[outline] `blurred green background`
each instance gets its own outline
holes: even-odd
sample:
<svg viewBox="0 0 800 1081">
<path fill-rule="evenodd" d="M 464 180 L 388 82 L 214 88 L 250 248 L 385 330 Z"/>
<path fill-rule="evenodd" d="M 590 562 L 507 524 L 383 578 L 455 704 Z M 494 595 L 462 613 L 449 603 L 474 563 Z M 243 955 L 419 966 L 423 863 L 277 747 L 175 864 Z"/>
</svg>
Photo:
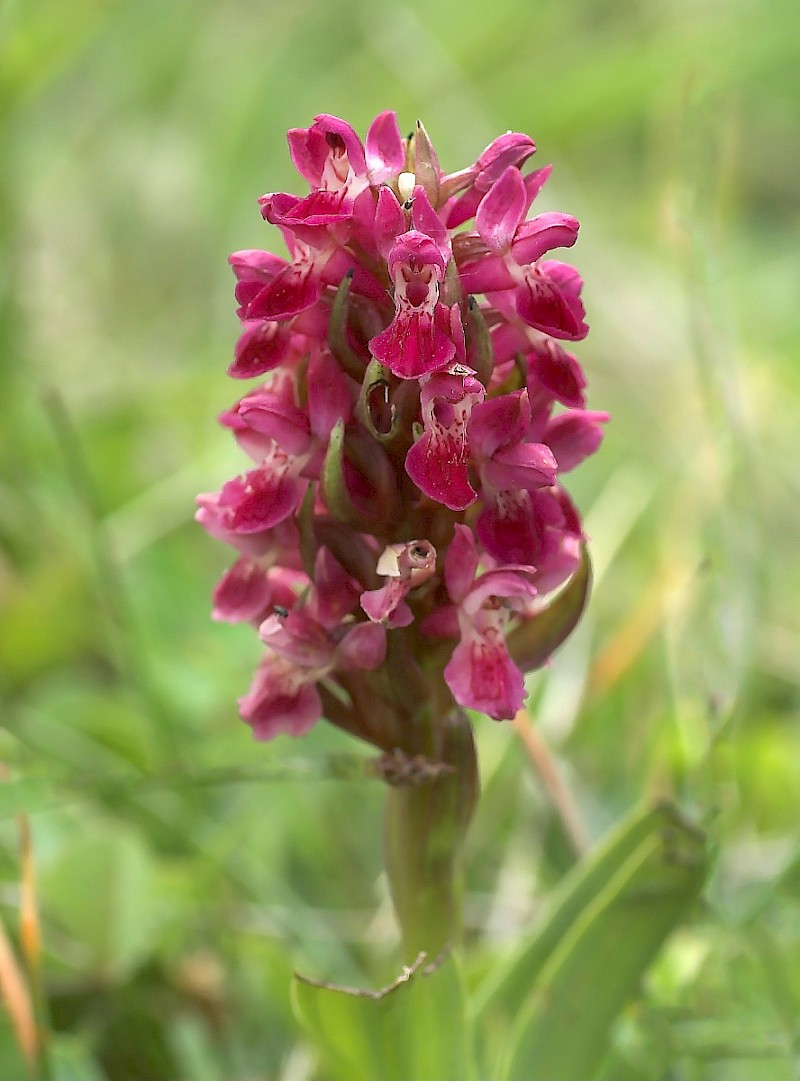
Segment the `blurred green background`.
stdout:
<svg viewBox="0 0 800 1081">
<path fill-rule="evenodd" d="M 292 1019 L 287 987 L 292 969 L 368 987 L 394 973 L 396 936 L 380 860 L 381 788 L 340 757 L 363 752 L 321 725 L 304 741 L 256 745 L 235 711 L 260 650 L 250 628 L 212 624 L 208 594 L 230 555 L 192 523 L 193 497 L 239 472 L 243 460 L 213 419 L 242 391 L 224 375 L 237 332 L 227 254 L 237 248 L 282 246 L 255 206 L 264 190 L 298 190 L 283 133 L 325 111 L 346 117 L 362 134 L 378 110 L 396 108 L 404 129 L 422 117 L 448 171 L 464 166 L 506 128 L 531 133 L 556 172 L 538 206 L 575 213 L 583 227 L 574 260 L 584 274 L 591 335 L 578 349 L 590 381 L 590 405 L 613 413 L 604 449 L 570 480 L 592 539 L 598 579 L 587 619 L 550 668 L 533 679 L 532 707 L 593 839 L 641 797 L 674 796 L 707 828 L 717 859 L 705 906 L 670 942 L 637 1001 L 617 1027 L 605 1081 L 793 1081 L 800 1038 L 800 605 L 798 222 L 800 28 L 792 0 L 560 0 L 440 3 L 219 0 L 5 0 L 0 6 L 0 379 L 0 683 L 3 699 L 0 756 L 12 781 L 0 788 L 0 921 L 16 944 L 20 895 L 19 809 L 30 810 L 54 1053 L 61 1077 L 85 1081 L 311 1081 L 316 1066 Z M 478 721 L 485 794 L 469 844 L 466 902 L 475 978 L 531 921 L 574 856 L 565 832 L 511 725 Z M 11 1026 L 0 1014 L 0 1077 L 24 1077 Z"/>
</svg>

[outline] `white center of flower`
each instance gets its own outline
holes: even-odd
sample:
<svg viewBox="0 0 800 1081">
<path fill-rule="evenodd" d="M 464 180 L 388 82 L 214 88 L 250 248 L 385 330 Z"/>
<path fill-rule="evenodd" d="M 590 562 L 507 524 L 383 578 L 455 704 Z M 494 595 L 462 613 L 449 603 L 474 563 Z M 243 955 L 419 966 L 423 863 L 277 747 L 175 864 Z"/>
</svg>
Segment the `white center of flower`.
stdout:
<svg viewBox="0 0 800 1081">
<path fill-rule="evenodd" d="M 398 177 L 397 181 L 401 202 L 406 202 L 411 198 L 416 184 L 416 175 L 412 172 L 401 172 Z"/>
</svg>

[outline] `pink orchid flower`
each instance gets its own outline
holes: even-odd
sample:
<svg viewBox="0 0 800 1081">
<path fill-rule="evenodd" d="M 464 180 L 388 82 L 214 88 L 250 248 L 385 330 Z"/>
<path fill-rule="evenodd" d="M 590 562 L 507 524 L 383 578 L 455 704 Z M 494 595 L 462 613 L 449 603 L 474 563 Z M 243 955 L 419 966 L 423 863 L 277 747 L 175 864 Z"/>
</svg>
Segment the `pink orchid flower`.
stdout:
<svg viewBox="0 0 800 1081">
<path fill-rule="evenodd" d="M 394 111 L 377 115 L 363 141 L 346 121 L 325 113 L 287 135 L 291 158 L 308 188 L 300 194 L 270 192 L 259 200 L 263 220 L 281 230 L 287 257 L 249 247 L 231 255 L 240 332 L 228 374 L 257 381 L 219 419 L 251 461 L 250 470 L 198 498 L 197 520 L 210 533 L 239 554 L 214 591 L 214 618 L 257 625 L 265 653 L 239 711 L 259 739 L 302 734 L 322 716 L 387 752 L 421 753 L 433 715 L 468 707 L 498 719 L 511 717 L 524 701 L 524 678 L 506 648 L 507 634 L 536 617 L 580 565 L 585 538 L 577 510 L 562 484 L 565 476 L 598 449 L 607 415 L 587 404 L 587 382 L 579 360 L 564 345 L 587 335 L 579 271 L 550 256 L 578 239 L 578 221 L 566 213 L 530 213 L 552 167 L 526 170 L 536 144 L 526 135 L 512 131 L 498 137 L 468 167 L 446 174 L 421 123 L 404 139 Z"/>
</svg>

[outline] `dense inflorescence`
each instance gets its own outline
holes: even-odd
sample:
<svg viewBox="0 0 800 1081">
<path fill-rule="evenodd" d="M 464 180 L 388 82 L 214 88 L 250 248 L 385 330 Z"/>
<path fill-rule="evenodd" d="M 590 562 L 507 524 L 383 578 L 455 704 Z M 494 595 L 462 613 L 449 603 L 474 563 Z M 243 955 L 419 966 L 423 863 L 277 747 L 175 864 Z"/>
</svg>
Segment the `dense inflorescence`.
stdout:
<svg viewBox="0 0 800 1081">
<path fill-rule="evenodd" d="M 528 136 L 510 132 L 495 139 L 469 168 L 445 175 L 423 126 L 403 139 L 393 111 L 377 116 L 363 143 L 347 123 L 327 114 L 288 134 L 291 157 L 312 190 L 306 197 L 274 192 L 260 198 L 261 215 L 283 233 L 290 259 L 255 249 L 231 255 L 242 329 L 228 373 L 239 380 L 266 377 L 220 417 L 254 466 L 216 492 L 198 496 L 200 524 L 240 553 L 213 593 L 215 618 L 253 623 L 266 649 L 240 711 L 258 739 L 305 732 L 321 716 L 384 749 L 418 750 L 425 718 L 452 710 L 454 702 L 498 718 L 511 718 L 524 702 L 524 650 L 515 656 L 511 631 L 537 619 L 546 596 L 579 568 L 583 536 L 579 515 L 560 479 L 598 447 L 607 415 L 586 409 L 584 375 L 576 357 L 561 344 L 586 336 L 580 277 L 574 267 L 546 256 L 575 242 L 579 223 L 564 213 L 527 214 L 551 169 L 521 171 L 536 147 Z"/>
</svg>

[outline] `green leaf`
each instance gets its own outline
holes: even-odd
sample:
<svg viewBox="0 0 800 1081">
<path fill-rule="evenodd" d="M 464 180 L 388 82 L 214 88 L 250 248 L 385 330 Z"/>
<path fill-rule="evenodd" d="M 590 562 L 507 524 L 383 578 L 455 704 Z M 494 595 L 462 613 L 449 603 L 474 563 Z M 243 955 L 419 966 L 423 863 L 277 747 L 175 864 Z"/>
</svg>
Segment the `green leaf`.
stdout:
<svg viewBox="0 0 800 1081">
<path fill-rule="evenodd" d="M 11 817 L 18 814 L 31 814 L 41 810 L 51 808 L 59 804 L 58 798 L 48 783 L 44 779 L 36 777 L 24 777 L 8 782 L 0 782 L 0 819 Z"/>
<path fill-rule="evenodd" d="M 377 992 L 361 992 L 314 983 L 296 975 L 292 989 L 295 1012 L 312 1039 L 331 1075 L 342 1081 L 407 1081 L 469 1081 L 474 1076 L 465 1017 L 464 992 L 460 968 L 451 954 L 443 963 L 426 968 L 424 954 L 389 987 Z"/>
<path fill-rule="evenodd" d="M 554 650 L 568 637 L 578 623 L 587 602 L 591 581 L 591 563 L 587 548 L 582 545 L 581 562 L 572 578 L 551 603 L 539 613 L 519 626 L 508 637 L 508 647 L 512 657 L 523 671 L 530 671 L 544 665 Z"/>
<path fill-rule="evenodd" d="M 325 502 L 329 510 L 337 520 L 357 528 L 364 528 L 369 521 L 354 501 L 348 488 L 344 466 L 344 422 L 339 418 L 331 432 L 322 470 L 321 482 Z"/>
<path fill-rule="evenodd" d="M 440 173 L 436 152 L 425 128 L 418 118 L 415 128 L 413 142 L 413 170 L 417 184 L 422 186 L 434 207 L 438 204 Z"/>
<path fill-rule="evenodd" d="M 581 914 L 609 884 L 619 869 L 641 844 L 675 821 L 676 812 L 669 804 L 654 806 L 637 806 L 597 847 L 592 854 L 574 867 L 564 878 L 554 895 L 544 920 L 530 937 L 521 944 L 504 964 L 497 965 L 474 995 L 472 1006 L 476 1024 L 498 1023 L 490 1018 L 492 1013 L 514 1016 L 520 1010 L 542 969 Z"/>
<path fill-rule="evenodd" d="M 360 382 L 364 373 L 365 363 L 350 345 L 347 329 L 349 297 L 353 274 L 349 272 L 345 276 L 339 286 L 332 306 L 328 331 L 328 344 L 334 356 L 348 375 Z"/>
<path fill-rule="evenodd" d="M 373 438 L 382 443 L 391 443 L 399 434 L 402 438 L 402 427 L 398 422 L 396 406 L 390 405 L 388 396 L 390 385 L 389 370 L 372 357 L 365 371 L 356 407 L 356 415 Z M 379 397 L 383 397 L 383 408 L 389 407 L 390 422 L 387 431 L 382 431 L 377 428 L 373 414 L 373 405 L 380 407 Z"/>
<path fill-rule="evenodd" d="M 308 486 L 298 514 L 298 523 L 300 535 L 300 553 L 304 569 L 309 577 L 313 579 L 315 562 L 318 546 L 313 531 L 314 507 L 316 496 L 316 487 L 313 483 Z"/>
<path fill-rule="evenodd" d="M 46 915 L 75 940 L 86 953 L 86 959 L 97 976 L 118 976 L 130 971 L 151 948 L 153 927 L 152 866 L 148 851 L 135 832 L 105 824 L 91 828 L 65 849 L 61 859 L 48 868 L 42 879 Z"/>
<path fill-rule="evenodd" d="M 495 358 L 489 329 L 483 314 L 475 298 L 470 296 L 467 304 L 464 322 L 467 354 L 469 362 L 475 369 L 477 378 L 487 386 L 494 371 Z"/>
<path fill-rule="evenodd" d="M 54 1081 L 104 1081 L 103 1072 L 94 1059 L 88 1038 L 81 1034 L 58 1034 L 53 1042 L 51 1052 Z"/>
<path fill-rule="evenodd" d="M 668 808 L 662 808 L 660 825 L 645 832 L 631 852 L 619 847 L 615 855 L 623 855 L 608 879 L 574 919 L 546 961 L 512 1027 L 508 1058 L 499 1075 L 507 1081 L 562 1081 L 567 1078 L 588 1081 L 597 1074 L 606 1051 L 610 1027 L 627 1002 L 636 992 L 642 977 L 665 940 L 700 893 L 707 869 L 704 836 Z M 585 881 L 578 880 L 581 894 L 585 891 Z"/>
</svg>

